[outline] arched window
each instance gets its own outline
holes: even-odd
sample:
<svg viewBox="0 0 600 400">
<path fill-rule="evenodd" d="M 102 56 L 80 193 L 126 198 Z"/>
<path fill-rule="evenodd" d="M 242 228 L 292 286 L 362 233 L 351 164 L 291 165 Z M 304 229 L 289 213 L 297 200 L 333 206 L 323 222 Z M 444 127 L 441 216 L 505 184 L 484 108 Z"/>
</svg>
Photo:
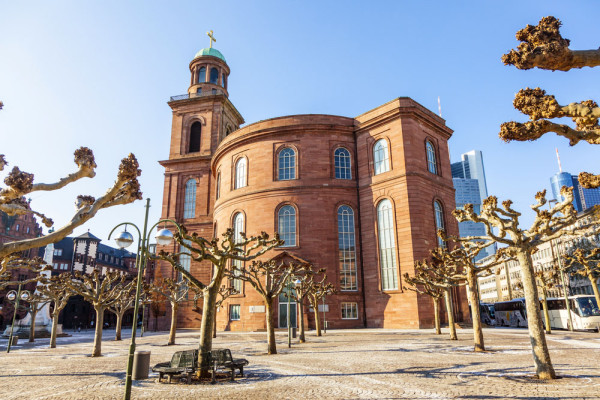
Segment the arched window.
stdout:
<svg viewBox="0 0 600 400">
<path fill-rule="evenodd" d="M 210 73 L 210 83 L 215 85 L 218 84 L 219 73 L 217 68 L 211 68 Z"/>
<path fill-rule="evenodd" d="M 226 74 L 223 73 L 222 76 L 222 85 L 225 89 L 227 86 L 227 78 Z"/>
<path fill-rule="evenodd" d="M 286 242 L 280 247 L 291 247 L 296 246 L 296 211 L 294 207 L 290 205 L 285 205 L 279 209 L 278 214 L 278 232 L 281 239 Z"/>
<path fill-rule="evenodd" d="M 233 230 L 234 236 L 233 238 L 235 243 L 241 243 L 242 239 L 241 233 L 244 232 L 244 217 L 243 213 L 239 212 L 234 215 L 233 222 Z M 234 276 L 238 276 L 241 274 L 241 270 L 243 266 L 243 262 L 239 260 L 232 260 L 233 272 Z M 233 278 L 231 282 L 231 286 L 237 293 L 241 293 L 242 289 L 242 283 L 241 279 L 237 278 Z"/>
<path fill-rule="evenodd" d="M 190 272 L 191 260 L 191 251 L 185 247 L 184 246 L 180 246 L 180 253 L 179 260 L 181 265 L 186 271 Z M 191 240 L 184 239 L 184 243 L 191 246 Z"/>
<path fill-rule="evenodd" d="M 391 202 L 385 198 L 377 205 L 377 221 L 379 244 L 379 257 L 381 272 L 381 282 L 382 290 L 391 290 L 398 289 L 398 282 L 397 277 L 398 273 L 397 266 L 395 237 L 394 216 Z"/>
<path fill-rule="evenodd" d="M 206 82 L 206 67 L 201 67 L 199 70 L 198 77 L 198 81 L 199 83 L 203 83 Z"/>
<path fill-rule="evenodd" d="M 442 240 L 438 235 L 437 237 L 437 231 L 440 230 L 445 231 L 444 219 L 443 208 L 440 202 L 436 200 L 435 202 L 434 200 L 434 212 L 435 216 L 436 232 L 437 242 L 439 247 L 446 247 L 446 242 Z"/>
<path fill-rule="evenodd" d="M 335 179 L 352 179 L 351 172 L 351 162 L 350 153 L 347 149 L 340 147 L 335 150 L 334 155 Z"/>
<path fill-rule="evenodd" d="M 197 187 L 195 179 L 189 179 L 186 183 L 185 187 L 184 204 L 184 213 L 183 218 L 194 218 L 195 214 L 196 192 L 196 187 Z"/>
<path fill-rule="evenodd" d="M 426 145 L 427 161 L 428 171 L 434 174 L 437 174 L 437 165 L 436 160 L 435 149 L 432 143 L 428 140 L 426 141 Z"/>
<path fill-rule="evenodd" d="M 218 200 L 220 197 L 221 176 L 221 173 L 219 172 L 217 173 L 216 186 L 216 199 Z"/>
<path fill-rule="evenodd" d="M 189 153 L 198 152 L 200 151 L 201 127 L 201 123 L 197 121 L 192 124 L 190 131 L 189 144 Z"/>
<path fill-rule="evenodd" d="M 388 144 L 385 139 L 379 139 L 375 144 L 373 149 L 374 161 L 374 170 L 376 175 L 386 172 L 390 170 L 389 165 L 389 155 Z"/>
<path fill-rule="evenodd" d="M 296 154 L 293 148 L 287 147 L 280 151 L 278 157 L 278 180 L 292 180 L 296 178 Z"/>
<path fill-rule="evenodd" d="M 340 287 L 342 291 L 353 291 L 357 290 L 357 280 L 356 257 L 355 237 L 354 214 L 352 208 L 346 205 L 338 207 L 337 218 L 338 216 L 338 241 L 340 277 Z"/>
<path fill-rule="evenodd" d="M 247 163 L 246 158 L 242 157 L 236 162 L 235 167 L 235 184 L 234 189 L 245 187 L 247 183 L 246 177 Z"/>
</svg>

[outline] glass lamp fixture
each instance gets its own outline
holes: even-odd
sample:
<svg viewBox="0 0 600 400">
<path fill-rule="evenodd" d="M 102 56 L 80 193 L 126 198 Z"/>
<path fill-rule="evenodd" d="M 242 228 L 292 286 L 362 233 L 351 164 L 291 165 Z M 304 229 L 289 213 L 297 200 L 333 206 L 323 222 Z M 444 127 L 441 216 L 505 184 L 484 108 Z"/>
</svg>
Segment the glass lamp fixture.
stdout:
<svg viewBox="0 0 600 400">
<path fill-rule="evenodd" d="M 155 238 L 156 238 L 157 244 L 163 246 L 169 245 L 172 241 L 174 236 L 172 232 L 166 228 L 159 231 L 158 232 Z"/>
<path fill-rule="evenodd" d="M 115 240 L 119 248 L 123 249 L 129 246 L 133 243 L 134 239 L 131 233 L 130 233 L 125 230 L 125 231 L 121 232 L 121 233 Z"/>
</svg>

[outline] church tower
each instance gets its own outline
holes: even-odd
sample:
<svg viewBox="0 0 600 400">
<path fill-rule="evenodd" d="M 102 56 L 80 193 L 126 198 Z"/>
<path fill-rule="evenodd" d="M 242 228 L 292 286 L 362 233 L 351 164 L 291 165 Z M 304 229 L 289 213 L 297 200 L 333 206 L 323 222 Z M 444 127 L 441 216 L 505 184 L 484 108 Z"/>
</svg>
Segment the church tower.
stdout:
<svg viewBox="0 0 600 400">
<path fill-rule="evenodd" d="M 215 180 L 211 173 L 211 163 L 213 154 L 224 137 L 236 130 L 245 122 L 228 97 L 228 79 L 230 70 L 222 53 L 212 47 L 214 39 L 212 31 L 208 33 L 210 40 L 210 47 L 199 50 L 189 64 L 190 76 L 190 83 L 186 94 L 171 97 L 168 103 L 172 110 L 172 126 L 169 159 L 159 162 L 165 169 L 165 177 L 162 210 L 162 218 L 170 218 L 184 224 L 190 231 L 209 238 L 213 236 L 213 209 L 215 198 Z M 201 265 L 191 266 L 189 260 L 182 260 L 186 268 L 192 268 L 192 272 Z M 170 267 L 161 276 L 169 277 L 173 274 Z"/>
</svg>

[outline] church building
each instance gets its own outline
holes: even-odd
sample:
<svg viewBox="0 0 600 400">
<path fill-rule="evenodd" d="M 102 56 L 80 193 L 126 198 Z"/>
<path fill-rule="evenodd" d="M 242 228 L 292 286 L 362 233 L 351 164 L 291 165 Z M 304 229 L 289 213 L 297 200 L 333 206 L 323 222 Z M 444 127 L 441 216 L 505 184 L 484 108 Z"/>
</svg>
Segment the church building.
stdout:
<svg viewBox="0 0 600 400">
<path fill-rule="evenodd" d="M 159 162 L 165 169 L 162 217 L 176 220 L 203 237 L 219 237 L 228 228 L 251 235 L 278 232 L 286 244 L 265 254 L 264 259 L 290 256 L 311 262 L 316 268 L 325 268 L 336 290 L 319 308 L 319 318 L 325 318 L 329 328 L 417 328 L 433 326 L 433 303 L 429 297 L 404 289 L 403 273 L 414 274 L 414 261 L 428 257 L 429 250 L 441 244 L 436 235 L 437 229 L 445 229 L 448 234 L 458 235 L 457 223 L 450 212 L 456 208 L 447 141 L 453 133 L 442 118 L 408 97 L 399 97 L 355 117 L 315 114 L 282 116 L 248 124 L 229 99 L 228 80 L 230 69 L 222 53 L 211 46 L 200 50 L 189 64 L 190 80 L 187 94 L 172 97 L 168 103 L 173 114 L 169 159 Z M 225 283 L 239 289 L 239 294 L 228 298 L 217 312 L 217 330 L 253 331 L 266 329 L 263 300 L 249 284 L 234 280 Z M 199 328 L 201 316 L 191 302 L 180 309 L 178 327 Z M 201 280 L 207 281 L 211 272 L 211 264 L 191 262 L 184 256 L 181 263 Z M 457 320 L 469 319 L 465 292 L 458 289 L 453 296 Z M 287 298 L 280 296 L 276 311 L 276 326 L 286 327 Z M 161 263 L 155 269 L 155 277 L 172 277 L 175 273 L 169 264 Z M 315 312 L 306 305 L 304 314 L 309 327 L 314 327 Z M 159 327 L 168 328 L 170 310 L 166 306 L 166 315 L 160 317 Z M 291 304 L 292 325 L 296 325 L 297 305 Z"/>
</svg>

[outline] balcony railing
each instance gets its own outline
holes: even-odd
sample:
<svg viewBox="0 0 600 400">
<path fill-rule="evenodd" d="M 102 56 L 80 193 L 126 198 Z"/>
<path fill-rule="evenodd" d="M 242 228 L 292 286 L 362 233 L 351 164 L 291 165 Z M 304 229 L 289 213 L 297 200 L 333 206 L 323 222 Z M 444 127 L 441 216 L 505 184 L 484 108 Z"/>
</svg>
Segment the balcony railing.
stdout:
<svg viewBox="0 0 600 400">
<path fill-rule="evenodd" d="M 184 94 L 170 97 L 170 102 L 173 101 L 185 100 L 194 98 L 210 96 L 222 94 L 225 94 L 223 90 L 217 89 L 213 89 L 210 91 L 202 92 L 200 93 Z"/>
</svg>

